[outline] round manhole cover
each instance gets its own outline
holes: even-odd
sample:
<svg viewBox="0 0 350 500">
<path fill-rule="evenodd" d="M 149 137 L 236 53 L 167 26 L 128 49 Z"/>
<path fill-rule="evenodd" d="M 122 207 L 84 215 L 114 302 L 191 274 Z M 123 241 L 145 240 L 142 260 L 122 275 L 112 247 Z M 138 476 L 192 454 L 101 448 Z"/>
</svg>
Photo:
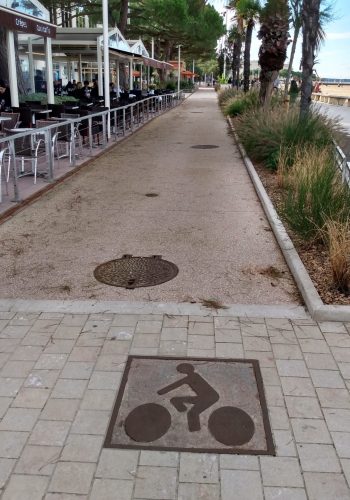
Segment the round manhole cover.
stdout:
<svg viewBox="0 0 350 500">
<path fill-rule="evenodd" d="M 195 145 L 191 146 L 191 148 L 196 149 L 214 149 L 220 147 L 216 145 L 205 144 L 203 145 Z"/>
<path fill-rule="evenodd" d="M 130 289 L 159 285 L 176 277 L 178 273 L 178 269 L 176 265 L 168 261 L 162 259 L 161 256 L 141 257 L 134 257 L 131 255 L 124 255 L 122 258 L 109 261 L 98 266 L 94 271 L 94 275 L 97 280 L 108 285 Z"/>
</svg>

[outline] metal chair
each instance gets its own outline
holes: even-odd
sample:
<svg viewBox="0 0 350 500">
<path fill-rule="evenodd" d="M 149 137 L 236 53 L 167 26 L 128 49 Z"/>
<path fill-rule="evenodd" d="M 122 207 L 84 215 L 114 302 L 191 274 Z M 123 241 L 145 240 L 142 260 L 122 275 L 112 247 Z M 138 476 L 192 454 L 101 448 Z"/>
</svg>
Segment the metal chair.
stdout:
<svg viewBox="0 0 350 500">
<path fill-rule="evenodd" d="M 8 195 L 8 184 L 9 180 L 10 162 L 9 153 L 7 148 L 6 148 L 0 151 L 0 204 L 2 201 L 2 180 L 4 176 L 6 188 L 6 195 Z M 7 171 L 5 176 L 5 174 L 6 160 L 7 162 Z"/>
<path fill-rule="evenodd" d="M 21 163 L 21 168 L 18 177 L 21 177 L 27 175 L 33 175 L 34 179 L 34 184 L 36 184 L 37 176 L 37 167 L 39 158 L 46 156 L 45 145 L 45 140 L 36 138 L 34 134 L 27 134 L 27 135 L 13 139 L 15 162 L 14 168 L 17 168 L 16 163 L 18 159 Z M 20 133 L 20 129 L 17 131 L 5 129 L 8 137 Z M 28 172 L 25 171 L 25 163 L 27 162 L 31 163 L 31 170 Z"/>
<path fill-rule="evenodd" d="M 5 122 L 4 121 L 0 130 L 0 135 L 4 136 L 6 135 L 5 128 L 8 129 L 12 129 L 17 128 L 20 124 L 19 118 L 20 114 L 19 113 L 1 112 L 0 115 L 1 117 L 5 117 L 9 119 Z"/>
</svg>

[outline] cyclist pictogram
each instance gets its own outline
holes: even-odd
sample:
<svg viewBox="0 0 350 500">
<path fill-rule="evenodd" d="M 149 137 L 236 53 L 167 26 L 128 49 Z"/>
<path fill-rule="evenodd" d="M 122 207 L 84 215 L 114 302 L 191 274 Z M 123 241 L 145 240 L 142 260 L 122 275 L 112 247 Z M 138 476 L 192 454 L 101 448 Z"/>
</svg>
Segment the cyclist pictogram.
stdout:
<svg viewBox="0 0 350 500">
<path fill-rule="evenodd" d="M 196 396 L 176 396 L 169 399 L 172 406 L 180 413 L 187 412 L 188 431 L 192 433 L 201 430 L 201 414 L 219 401 L 220 397 L 218 393 L 200 374 L 195 371 L 195 367 L 189 363 L 181 363 L 175 367 L 178 372 L 186 376 L 158 390 L 158 395 L 165 395 L 183 386 L 187 386 L 194 392 Z M 254 435 L 255 427 L 253 420 L 244 410 L 233 406 L 222 406 L 214 410 L 210 415 L 206 423 L 211 435 L 219 442 L 228 446 L 238 446 L 249 442 Z M 124 423 L 125 431 L 131 439 L 137 442 L 152 442 L 166 434 L 171 426 L 172 416 L 166 407 L 156 403 L 148 403 L 135 407 L 127 416 Z"/>
</svg>

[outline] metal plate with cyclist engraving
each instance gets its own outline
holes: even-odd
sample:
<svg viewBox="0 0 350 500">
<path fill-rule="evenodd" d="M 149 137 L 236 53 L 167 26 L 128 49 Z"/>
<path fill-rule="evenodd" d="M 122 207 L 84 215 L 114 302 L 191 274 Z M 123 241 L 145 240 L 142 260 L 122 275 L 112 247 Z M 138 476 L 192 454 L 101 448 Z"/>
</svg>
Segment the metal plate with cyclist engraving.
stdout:
<svg viewBox="0 0 350 500">
<path fill-rule="evenodd" d="M 124 255 L 122 258 L 109 261 L 98 266 L 94 271 L 94 275 L 97 280 L 105 284 L 130 289 L 159 285 L 176 277 L 178 273 L 178 269 L 176 265 L 168 261 L 162 259 L 160 255 L 156 255 L 149 257 L 134 257 L 131 255 Z"/>
<path fill-rule="evenodd" d="M 273 455 L 275 452 L 267 410 L 259 364 L 257 360 L 214 359 L 129 356 L 109 426 L 104 446 L 110 448 L 128 448 L 158 450 L 225 453 L 262 454 Z"/>
</svg>

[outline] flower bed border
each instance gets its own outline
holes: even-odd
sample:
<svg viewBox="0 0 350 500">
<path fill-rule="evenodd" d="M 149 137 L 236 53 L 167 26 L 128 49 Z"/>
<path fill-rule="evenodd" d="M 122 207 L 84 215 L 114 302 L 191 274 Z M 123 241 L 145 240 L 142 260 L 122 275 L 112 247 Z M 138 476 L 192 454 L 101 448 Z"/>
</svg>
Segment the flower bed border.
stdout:
<svg viewBox="0 0 350 500">
<path fill-rule="evenodd" d="M 232 119 L 228 116 L 228 122 L 233 134 L 243 160 L 270 225 L 290 270 L 312 318 L 318 321 L 338 321 L 345 322 L 350 321 L 350 306 L 344 305 L 325 305 L 319 295 L 284 226 L 275 209 L 273 204 L 266 191 L 256 171 L 252 162 L 248 156 L 236 133 Z"/>
</svg>

